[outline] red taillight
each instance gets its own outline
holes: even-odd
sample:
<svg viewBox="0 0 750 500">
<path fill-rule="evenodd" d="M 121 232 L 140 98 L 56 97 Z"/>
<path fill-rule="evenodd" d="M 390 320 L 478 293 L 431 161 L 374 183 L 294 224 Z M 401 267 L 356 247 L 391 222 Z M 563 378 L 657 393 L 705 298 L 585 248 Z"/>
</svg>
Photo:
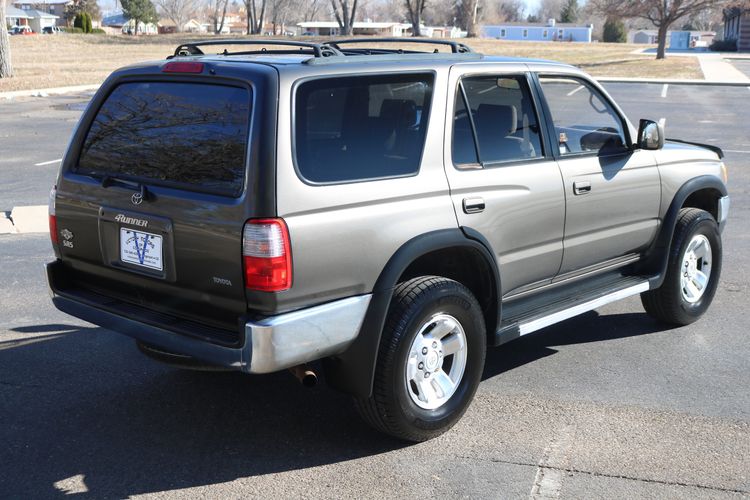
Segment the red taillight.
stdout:
<svg viewBox="0 0 750 500">
<path fill-rule="evenodd" d="M 282 219 L 251 219 L 246 222 L 243 232 L 243 255 L 245 270 L 245 287 L 254 290 L 276 292 L 290 289 L 292 281 L 292 274 L 291 251 L 288 230 L 286 225 Z"/>
<path fill-rule="evenodd" d="M 165 64 L 162 68 L 162 72 L 169 73 L 202 73 L 204 68 L 204 64 L 197 62 L 187 62 L 173 61 Z"/>
<path fill-rule="evenodd" d="M 58 238 L 58 233 L 56 217 L 55 199 L 56 195 L 56 185 L 50 191 L 48 208 L 49 220 L 49 226 L 50 236 L 52 243 L 56 245 L 59 243 Z"/>
</svg>

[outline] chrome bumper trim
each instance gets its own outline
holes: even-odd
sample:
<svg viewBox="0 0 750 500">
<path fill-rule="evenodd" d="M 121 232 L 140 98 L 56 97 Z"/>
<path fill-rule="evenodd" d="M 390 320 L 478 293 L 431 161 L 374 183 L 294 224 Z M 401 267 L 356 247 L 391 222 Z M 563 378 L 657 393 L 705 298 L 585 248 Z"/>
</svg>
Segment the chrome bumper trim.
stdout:
<svg viewBox="0 0 750 500">
<path fill-rule="evenodd" d="M 356 337 L 359 332 L 372 295 L 368 294 L 339 300 L 333 302 L 267 318 L 254 322 L 249 322 L 245 324 L 246 347 L 250 345 L 250 361 L 246 369 L 250 373 L 270 373 L 343 352 Z"/>
<path fill-rule="evenodd" d="M 727 195 L 719 198 L 718 209 L 718 219 L 717 221 L 721 228 L 727 220 L 730 207 L 730 197 Z"/>
</svg>

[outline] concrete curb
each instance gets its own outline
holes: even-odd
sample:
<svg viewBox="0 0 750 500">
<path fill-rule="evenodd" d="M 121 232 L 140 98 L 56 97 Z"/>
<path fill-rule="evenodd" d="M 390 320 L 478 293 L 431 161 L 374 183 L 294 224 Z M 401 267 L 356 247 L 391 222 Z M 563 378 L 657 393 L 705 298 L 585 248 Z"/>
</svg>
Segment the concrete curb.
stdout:
<svg viewBox="0 0 750 500">
<path fill-rule="evenodd" d="M 46 97 L 50 95 L 54 95 L 75 92 L 80 92 L 96 90 L 100 87 L 100 84 L 92 84 L 90 85 L 84 85 L 39 89 L 0 92 L 0 99 L 12 99 L 18 97 Z"/>
<path fill-rule="evenodd" d="M 49 231 L 48 220 L 48 207 L 45 205 L 36 205 L 34 206 L 28 206 L 14 207 L 8 217 L 7 213 L 0 213 L 0 234 L 39 233 L 45 233 Z"/>
<path fill-rule="evenodd" d="M 596 81 L 610 83 L 648 83 L 659 84 L 682 85 L 718 86 L 750 87 L 750 78 L 746 81 L 724 80 L 707 80 L 685 79 L 670 79 L 648 78 L 611 77 L 595 77 Z"/>
</svg>

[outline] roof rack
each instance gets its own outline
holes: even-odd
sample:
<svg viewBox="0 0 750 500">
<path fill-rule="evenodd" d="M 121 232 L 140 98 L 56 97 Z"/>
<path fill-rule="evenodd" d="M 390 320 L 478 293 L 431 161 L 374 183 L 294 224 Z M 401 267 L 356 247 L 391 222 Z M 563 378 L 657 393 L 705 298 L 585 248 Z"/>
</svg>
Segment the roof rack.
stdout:
<svg viewBox="0 0 750 500">
<path fill-rule="evenodd" d="M 247 45 L 261 47 L 259 50 L 254 50 L 235 52 L 228 52 L 226 48 L 219 55 L 265 54 L 308 54 L 318 58 L 343 55 L 336 47 L 330 45 L 299 41 L 281 40 L 230 40 L 210 40 L 186 43 L 178 46 L 172 55 L 168 56 L 168 59 L 180 56 L 202 55 L 206 54 L 198 47 L 229 45 Z M 295 47 L 299 50 L 269 50 L 265 46 L 274 46 Z"/>
<path fill-rule="evenodd" d="M 423 51 L 382 48 L 341 48 L 339 45 L 361 43 L 395 43 L 402 44 L 406 43 L 419 44 L 427 44 L 447 46 L 451 47 L 451 52 L 455 54 L 472 53 L 472 49 L 466 45 L 455 41 L 430 39 L 390 38 L 353 38 L 355 39 L 335 40 L 324 42 L 324 45 L 331 47 L 339 51 L 344 55 L 365 55 L 382 54 L 405 53 L 426 53 Z M 437 53 L 437 48 L 432 52 Z"/>
</svg>

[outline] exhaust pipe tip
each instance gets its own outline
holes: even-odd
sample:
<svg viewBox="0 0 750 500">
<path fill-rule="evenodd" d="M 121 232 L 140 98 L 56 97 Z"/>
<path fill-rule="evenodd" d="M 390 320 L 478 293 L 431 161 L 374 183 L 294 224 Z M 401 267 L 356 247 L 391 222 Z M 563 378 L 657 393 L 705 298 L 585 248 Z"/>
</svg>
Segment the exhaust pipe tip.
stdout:
<svg viewBox="0 0 750 500">
<path fill-rule="evenodd" d="M 317 385 L 318 378 L 315 372 L 305 365 L 299 365 L 289 369 L 291 372 L 299 381 L 304 387 L 311 388 Z"/>
</svg>

